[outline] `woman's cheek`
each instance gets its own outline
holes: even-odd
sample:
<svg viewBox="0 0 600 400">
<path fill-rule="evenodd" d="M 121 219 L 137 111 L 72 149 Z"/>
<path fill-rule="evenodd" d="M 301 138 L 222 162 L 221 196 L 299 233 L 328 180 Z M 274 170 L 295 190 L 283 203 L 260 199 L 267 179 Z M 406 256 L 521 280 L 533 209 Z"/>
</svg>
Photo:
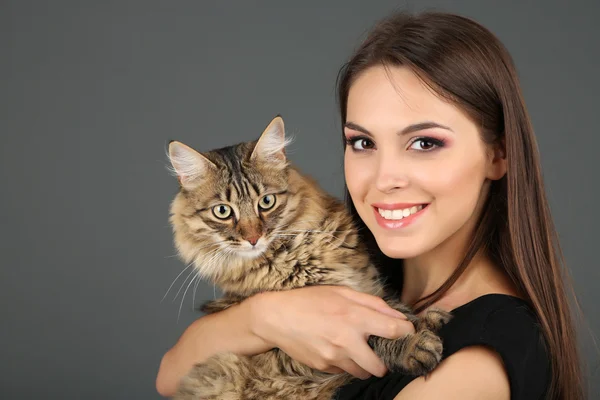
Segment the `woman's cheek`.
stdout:
<svg viewBox="0 0 600 400">
<path fill-rule="evenodd" d="M 463 191 L 466 187 L 479 184 L 481 172 L 481 167 L 471 161 L 467 158 L 459 159 L 447 159 L 436 162 L 421 163 L 419 166 L 414 165 L 412 169 L 412 182 L 417 186 L 433 194 L 439 195 L 457 193 L 457 194 L 468 195 Z"/>
<path fill-rule="evenodd" d="M 352 194 L 358 192 L 362 189 L 365 190 L 365 183 L 369 181 L 369 176 L 372 172 L 372 168 L 368 167 L 364 159 L 357 157 L 354 155 L 346 155 L 344 168 L 346 181 L 349 190 Z"/>
</svg>

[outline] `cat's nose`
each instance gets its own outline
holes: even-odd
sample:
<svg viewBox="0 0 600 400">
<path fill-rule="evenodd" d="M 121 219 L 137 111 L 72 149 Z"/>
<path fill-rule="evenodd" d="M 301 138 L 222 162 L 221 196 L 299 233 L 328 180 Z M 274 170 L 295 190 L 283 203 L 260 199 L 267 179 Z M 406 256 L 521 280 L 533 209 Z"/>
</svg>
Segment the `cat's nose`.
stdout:
<svg viewBox="0 0 600 400">
<path fill-rule="evenodd" d="M 253 236 L 245 239 L 254 247 L 260 238 L 260 236 Z"/>
</svg>

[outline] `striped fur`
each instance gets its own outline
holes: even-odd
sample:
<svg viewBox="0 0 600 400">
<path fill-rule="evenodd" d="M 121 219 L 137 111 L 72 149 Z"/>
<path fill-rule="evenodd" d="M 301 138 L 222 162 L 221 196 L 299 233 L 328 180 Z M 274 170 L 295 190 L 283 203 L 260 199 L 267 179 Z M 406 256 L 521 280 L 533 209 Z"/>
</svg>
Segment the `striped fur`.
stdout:
<svg viewBox="0 0 600 400">
<path fill-rule="evenodd" d="M 385 293 L 375 268 L 343 203 L 326 193 L 311 179 L 303 175 L 285 159 L 284 142 L 283 122 L 278 116 L 269 126 L 258 141 L 248 142 L 203 153 L 201 157 L 185 153 L 183 158 L 203 163 L 203 176 L 191 183 L 180 178 L 181 189 L 172 203 L 170 220 L 174 229 L 175 243 L 181 257 L 187 263 L 192 263 L 202 278 L 219 286 L 226 293 L 222 298 L 204 305 L 203 310 L 208 313 L 220 311 L 258 292 L 276 290 L 286 290 L 312 285 L 343 285 L 359 291 L 382 297 Z M 175 399 L 267 400 L 272 399 L 331 399 L 337 389 L 352 378 L 347 374 L 332 375 L 322 373 L 297 362 L 278 349 L 251 357 L 221 354 L 195 366 L 182 381 Z M 433 310 L 420 320 L 404 305 L 392 299 L 387 303 L 408 316 L 418 328 L 415 334 L 394 341 L 371 336 L 369 343 L 391 371 L 420 375 L 431 371 L 441 359 L 442 343 L 435 333 L 451 316 L 443 311 Z M 231 208 L 232 217 L 220 220 L 212 210 L 221 204 Z M 258 204 L 265 195 L 275 195 L 275 204 L 271 209 L 261 211 Z M 174 142 L 169 152 L 181 155 L 181 150 L 194 152 L 189 147 Z M 199 170 L 193 166 L 181 166 L 173 162 L 174 171 Z M 258 239 L 254 249 L 249 241 Z"/>
</svg>

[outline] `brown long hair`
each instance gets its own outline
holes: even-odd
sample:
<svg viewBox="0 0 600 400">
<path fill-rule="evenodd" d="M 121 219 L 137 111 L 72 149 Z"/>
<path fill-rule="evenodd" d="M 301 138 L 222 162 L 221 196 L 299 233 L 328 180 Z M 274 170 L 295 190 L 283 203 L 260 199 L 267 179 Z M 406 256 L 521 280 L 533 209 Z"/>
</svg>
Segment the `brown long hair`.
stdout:
<svg viewBox="0 0 600 400">
<path fill-rule="evenodd" d="M 479 123 L 483 141 L 490 143 L 501 143 L 505 148 L 508 166 L 506 176 L 491 183 L 488 197 L 478 224 L 463 259 L 449 279 L 433 293 L 417 301 L 415 305 L 417 313 L 436 302 L 456 281 L 477 253 L 484 251 L 504 269 L 522 296 L 535 311 L 539 319 L 551 359 L 552 383 L 547 395 L 549 399 L 576 400 L 584 398 L 577 342 L 566 289 L 570 286 L 545 192 L 536 140 L 523 98 L 512 58 L 502 44 L 490 31 L 468 18 L 448 13 L 429 12 L 416 15 L 398 13 L 378 23 L 340 71 L 338 78 L 338 96 L 342 125 L 346 122 L 347 99 L 350 87 L 360 73 L 374 65 L 409 67 L 437 94 L 455 104 Z M 390 260 L 379 251 L 372 236 L 358 216 L 346 189 L 346 202 L 385 272 L 401 288 L 402 273 L 397 260 Z"/>
</svg>

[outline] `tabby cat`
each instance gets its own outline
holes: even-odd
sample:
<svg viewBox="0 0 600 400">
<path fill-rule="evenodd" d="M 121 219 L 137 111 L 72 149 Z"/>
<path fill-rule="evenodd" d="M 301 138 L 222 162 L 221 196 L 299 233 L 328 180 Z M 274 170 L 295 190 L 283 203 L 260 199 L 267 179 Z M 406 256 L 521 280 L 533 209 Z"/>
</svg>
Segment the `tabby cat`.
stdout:
<svg viewBox="0 0 600 400">
<path fill-rule="evenodd" d="M 285 290 L 312 285 L 340 285 L 381 297 L 385 295 L 383 286 L 344 204 L 319 188 L 315 182 L 290 165 L 285 154 L 286 139 L 283 120 L 278 115 L 267 127 L 258 140 L 218 149 L 201 154 L 181 143 L 174 141 L 169 144 L 169 159 L 180 184 L 180 190 L 172 202 L 170 220 L 173 227 L 175 244 L 182 259 L 193 264 L 201 278 L 220 287 L 225 294 L 222 298 L 207 303 L 201 308 L 206 313 L 218 312 L 259 292 Z M 196 366 L 182 379 L 175 399 L 269 400 L 273 399 L 330 400 L 338 388 L 353 378 L 348 374 L 328 374 L 310 368 L 292 359 L 278 348 L 252 357 L 230 354 L 219 354 Z M 416 328 L 416 333 L 396 340 L 370 336 L 369 344 L 390 370 L 416 375 L 425 374 L 433 369 L 442 357 L 442 342 L 435 332 L 450 318 L 450 314 L 440 310 L 429 310 L 422 319 L 412 314 L 408 307 L 395 300 L 389 300 L 388 304 L 406 315 Z"/>
</svg>

